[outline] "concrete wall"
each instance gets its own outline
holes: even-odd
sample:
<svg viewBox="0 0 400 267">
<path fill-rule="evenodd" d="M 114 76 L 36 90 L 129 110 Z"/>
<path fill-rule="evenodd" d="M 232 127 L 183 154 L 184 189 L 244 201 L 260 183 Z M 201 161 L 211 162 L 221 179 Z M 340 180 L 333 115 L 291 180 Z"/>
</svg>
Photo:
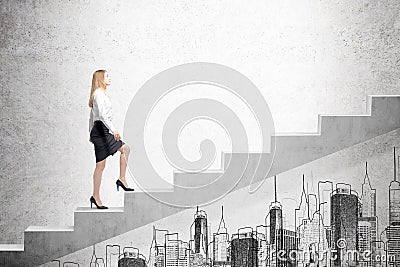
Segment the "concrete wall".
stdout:
<svg viewBox="0 0 400 267">
<path fill-rule="evenodd" d="M 1 55 L 0 74 L 1 106 L 0 173 L 0 243 L 22 242 L 23 230 L 30 225 L 72 225 L 75 206 L 88 205 L 92 189 L 92 174 L 95 162 L 93 146 L 88 141 L 88 123 L 89 109 L 87 105 L 92 72 L 99 68 L 106 68 L 112 76 L 112 85 L 108 89 L 113 100 L 115 125 L 122 131 L 124 116 L 130 101 L 139 87 L 150 77 L 167 68 L 187 62 L 208 61 L 227 65 L 245 74 L 259 87 L 270 106 L 277 132 L 293 132 L 316 131 L 317 114 L 360 114 L 364 112 L 367 94 L 399 94 L 400 78 L 400 2 L 396 0 L 386 1 L 260 1 L 246 4 L 242 1 L 184 2 L 114 1 L 18 1 L 5 0 L 0 3 L 1 15 L 0 51 Z M 122 194 L 116 194 L 114 183 L 118 175 L 118 153 L 108 160 L 102 187 L 102 201 L 109 205 L 122 205 Z"/>
</svg>

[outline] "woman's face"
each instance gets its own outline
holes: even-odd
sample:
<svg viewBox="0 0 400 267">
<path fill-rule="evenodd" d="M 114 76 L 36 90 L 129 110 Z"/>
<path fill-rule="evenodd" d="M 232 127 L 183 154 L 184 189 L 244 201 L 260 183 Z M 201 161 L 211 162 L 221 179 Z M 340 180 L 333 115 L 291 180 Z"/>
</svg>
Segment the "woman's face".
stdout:
<svg viewBox="0 0 400 267">
<path fill-rule="evenodd" d="M 107 86 L 110 85 L 111 81 L 110 74 L 109 76 L 108 72 L 105 72 L 104 75 L 104 81 Z"/>
</svg>

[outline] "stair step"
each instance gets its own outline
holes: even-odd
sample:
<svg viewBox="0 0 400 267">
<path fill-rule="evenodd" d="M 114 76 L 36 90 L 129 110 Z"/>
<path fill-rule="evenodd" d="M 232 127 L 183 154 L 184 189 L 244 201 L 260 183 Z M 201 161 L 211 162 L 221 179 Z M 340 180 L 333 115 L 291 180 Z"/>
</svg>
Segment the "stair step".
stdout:
<svg viewBox="0 0 400 267">
<path fill-rule="evenodd" d="M 0 244 L 0 251 L 6 251 L 11 252 L 24 251 L 24 244 Z"/>
<path fill-rule="evenodd" d="M 77 207 L 74 213 L 74 220 L 75 230 L 80 231 L 88 231 L 93 233 L 96 232 L 96 228 L 99 224 L 104 225 L 116 225 L 119 220 L 123 219 L 125 215 L 124 212 L 124 207 L 110 207 L 107 209 L 101 209 L 86 207 Z"/>
<path fill-rule="evenodd" d="M 67 239 L 66 237 L 72 235 L 74 231 L 75 226 L 29 226 L 24 232 L 24 247 L 25 251 L 31 254 L 36 253 L 34 252 L 44 251 L 55 244 L 56 244 L 57 240 L 61 240 L 66 241 Z M 38 248 L 37 244 L 41 244 Z"/>
<path fill-rule="evenodd" d="M 93 242 L 97 243 L 122 233 L 118 232 L 121 230 L 119 226 L 125 221 L 126 214 L 124 212 L 124 207 L 110 207 L 107 209 L 101 209 L 86 207 L 78 207 L 74 213 L 74 217 L 75 233 L 78 237 L 80 235 L 87 236 L 91 236 L 84 242 Z"/>
<path fill-rule="evenodd" d="M 69 251 L 69 247 L 73 246 L 76 241 L 74 238 L 75 226 L 30 226 L 25 230 L 24 235 L 24 248 L 25 254 L 28 258 L 33 259 L 38 255 L 53 255 L 57 253 L 66 253 Z"/>
<path fill-rule="evenodd" d="M 67 232 L 74 231 L 74 226 L 30 226 L 24 231 L 27 232 Z"/>
<path fill-rule="evenodd" d="M 102 213 L 119 212 L 124 212 L 124 207 L 108 207 L 108 209 L 100 209 L 88 207 L 77 207 L 75 211 L 77 213 Z"/>
<path fill-rule="evenodd" d="M 149 193 L 143 192 L 125 192 L 124 203 L 125 208 L 125 212 L 129 214 L 133 214 L 140 221 L 148 221 L 148 217 L 153 217 L 159 219 L 169 216 L 185 209 L 181 207 L 176 207 L 162 203 L 153 197 L 161 197 L 162 199 L 175 197 L 177 195 L 173 192 L 154 192 L 150 195 Z"/>
<path fill-rule="evenodd" d="M 197 187 L 209 184 L 213 182 L 221 176 L 224 175 L 225 171 L 224 171 L 218 170 L 220 171 L 212 171 L 197 173 L 188 173 L 178 172 L 174 173 L 174 184 L 175 186 L 188 187 Z"/>
</svg>

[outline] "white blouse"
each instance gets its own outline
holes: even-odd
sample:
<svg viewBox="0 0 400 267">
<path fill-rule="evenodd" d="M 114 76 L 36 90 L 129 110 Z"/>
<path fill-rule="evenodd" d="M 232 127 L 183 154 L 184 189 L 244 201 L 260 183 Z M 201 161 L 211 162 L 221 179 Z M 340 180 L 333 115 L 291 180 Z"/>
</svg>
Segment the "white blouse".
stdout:
<svg viewBox="0 0 400 267">
<path fill-rule="evenodd" d="M 93 107 L 91 108 L 89 122 L 89 134 L 94 125 L 94 121 L 99 120 L 101 120 L 109 130 L 110 133 L 112 134 L 116 129 L 112 122 L 112 105 L 110 99 L 104 91 L 100 89 L 96 89 L 94 93 L 93 94 Z"/>
</svg>

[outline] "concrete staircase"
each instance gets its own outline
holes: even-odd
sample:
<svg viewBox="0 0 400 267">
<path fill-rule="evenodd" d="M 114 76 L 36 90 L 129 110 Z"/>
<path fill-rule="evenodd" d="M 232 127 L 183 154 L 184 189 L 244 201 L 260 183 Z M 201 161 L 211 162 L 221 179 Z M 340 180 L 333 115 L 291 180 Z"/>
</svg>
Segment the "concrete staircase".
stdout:
<svg viewBox="0 0 400 267">
<path fill-rule="evenodd" d="M 265 153 L 223 153 L 223 169 L 210 172 L 198 173 L 174 173 L 174 192 L 166 192 L 152 193 L 157 199 L 167 199 L 172 205 L 163 204 L 146 193 L 140 192 L 125 192 L 124 201 L 124 207 L 113 207 L 106 210 L 91 209 L 90 207 L 78 207 L 74 213 L 74 225 L 58 227 L 50 226 L 30 226 L 24 231 L 24 244 L 0 244 L 0 266 L 36 266 L 79 250 L 184 210 L 189 207 L 178 207 L 183 197 L 191 207 L 204 202 L 204 194 L 210 200 L 219 197 L 206 187 L 197 189 L 196 194 L 185 186 L 194 186 L 208 182 L 219 188 L 231 183 L 228 179 L 239 171 L 243 173 L 242 177 L 231 191 L 248 186 L 252 183 L 263 181 L 266 172 L 263 162 L 270 162 L 272 155 Z M 318 115 L 318 133 L 310 133 L 277 134 L 275 137 L 276 149 L 272 165 L 268 173 L 267 178 L 302 165 L 351 146 L 400 128 L 400 96 L 369 96 L 366 115 L 341 115 L 335 116 Z M 247 162 L 245 169 L 241 169 L 244 161 Z"/>
</svg>

